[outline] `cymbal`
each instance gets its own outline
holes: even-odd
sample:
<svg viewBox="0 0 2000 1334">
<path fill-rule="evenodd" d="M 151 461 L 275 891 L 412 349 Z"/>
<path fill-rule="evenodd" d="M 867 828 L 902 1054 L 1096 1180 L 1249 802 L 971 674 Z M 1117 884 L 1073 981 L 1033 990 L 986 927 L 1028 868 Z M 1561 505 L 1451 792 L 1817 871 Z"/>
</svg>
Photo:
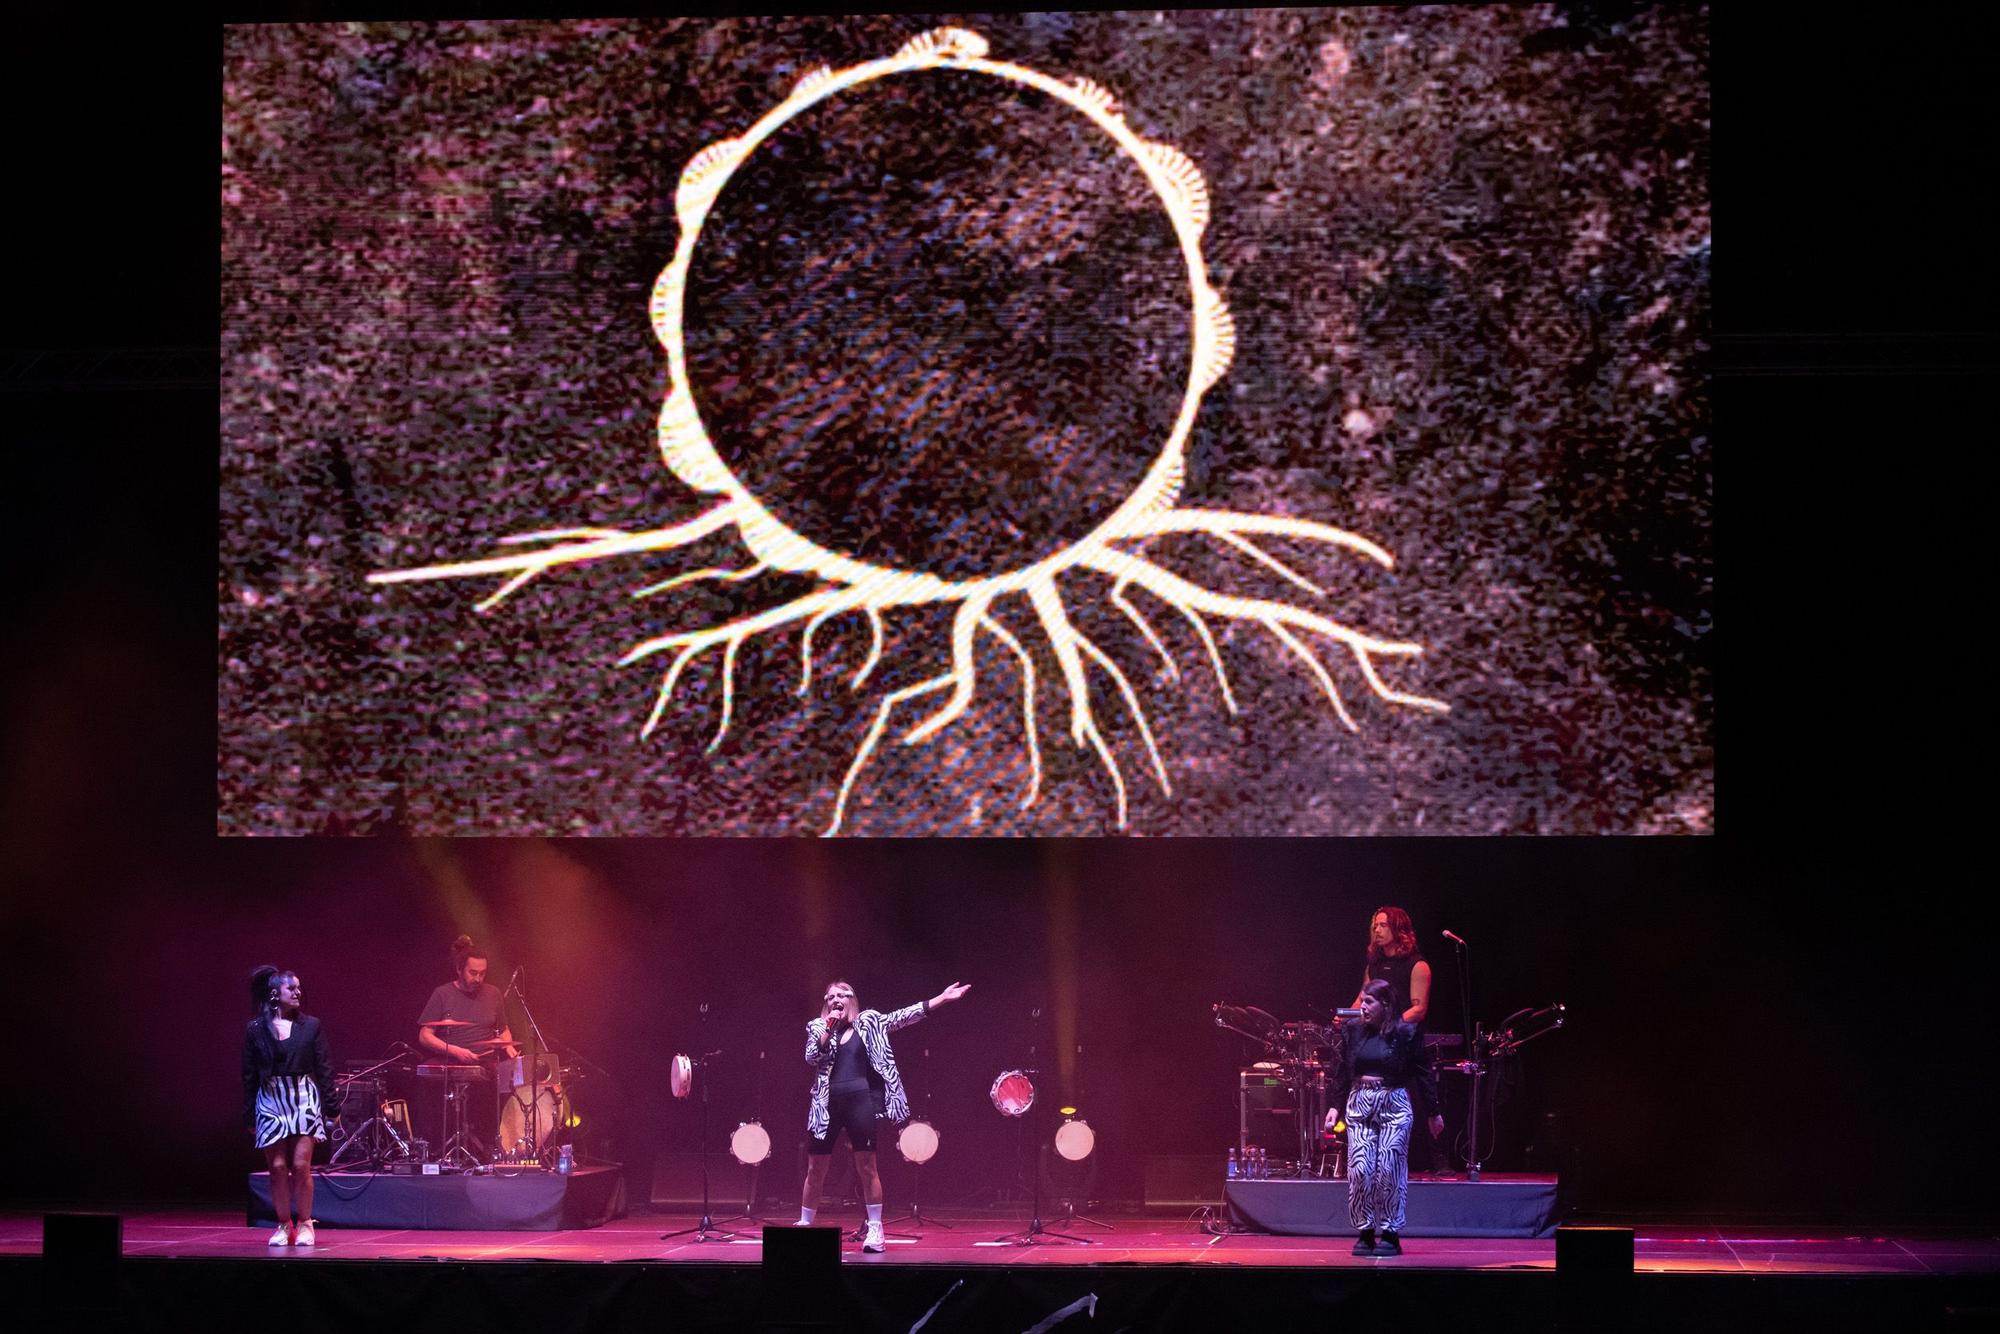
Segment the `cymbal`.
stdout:
<svg viewBox="0 0 2000 1334">
<path fill-rule="evenodd" d="M 450 1028 L 475 1026 L 473 1021 L 467 1021 L 444 1019 L 432 1021 L 427 1021 L 420 1023 L 420 1027 L 433 1028 Z"/>
</svg>

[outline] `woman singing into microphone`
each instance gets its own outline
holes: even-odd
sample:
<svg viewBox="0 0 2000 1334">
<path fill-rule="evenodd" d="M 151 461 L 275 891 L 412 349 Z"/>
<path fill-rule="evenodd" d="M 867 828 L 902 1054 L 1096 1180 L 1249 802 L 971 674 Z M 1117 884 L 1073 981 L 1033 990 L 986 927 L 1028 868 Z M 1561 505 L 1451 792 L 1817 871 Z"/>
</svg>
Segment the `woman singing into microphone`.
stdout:
<svg viewBox="0 0 2000 1334">
<path fill-rule="evenodd" d="M 252 972 L 250 984 L 254 1015 L 245 1028 L 242 1053 L 243 1113 L 269 1166 L 272 1203 L 277 1225 L 267 1244 L 306 1246 L 314 1245 L 312 1156 L 315 1143 L 328 1139 L 327 1111 L 335 1106 L 333 1073 L 327 1040 L 319 1019 L 304 1013 L 302 984 L 296 973 L 265 964 Z"/>
<path fill-rule="evenodd" d="M 897 1123 L 909 1119 L 910 1111 L 888 1036 L 890 1032 L 920 1020 L 933 1008 L 964 996 L 970 986 L 956 982 L 929 1000 L 888 1014 L 860 1009 L 852 985 L 839 979 L 826 987 L 821 1015 L 809 1022 L 804 1060 L 815 1072 L 807 1126 L 811 1138 L 799 1226 L 813 1224 L 836 1138 L 843 1128 L 849 1139 L 868 1217 L 862 1250 L 879 1253 L 884 1249 L 881 1184 L 875 1155 L 875 1119 L 884 1116 Z"/>
</svg>

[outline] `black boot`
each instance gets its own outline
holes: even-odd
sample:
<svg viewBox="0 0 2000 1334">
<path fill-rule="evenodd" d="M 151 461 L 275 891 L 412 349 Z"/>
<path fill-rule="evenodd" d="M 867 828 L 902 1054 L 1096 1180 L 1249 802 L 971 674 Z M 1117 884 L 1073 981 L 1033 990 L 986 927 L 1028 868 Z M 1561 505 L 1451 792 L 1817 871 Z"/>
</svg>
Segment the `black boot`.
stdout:
<svg viewBox="0 0 2000 1334">
<path fill-rule="evenodd" d="M 1376 1256 L 1393 1256 L 1402 1254 L 1398 1236 L 1395 1232 L 1385 1231 L 1380 1234 L 1373 1252 Z"/>
<path fill-rule="evenodd" d="M 1359 1257 L 1372 1257 L 1378 1253 L 1375 1240 L 1375 1235 L 1372 1229 L 1360 1231 L 1357 1242 L 1352 1251 L 1353 1255 Z"/>
</svg>

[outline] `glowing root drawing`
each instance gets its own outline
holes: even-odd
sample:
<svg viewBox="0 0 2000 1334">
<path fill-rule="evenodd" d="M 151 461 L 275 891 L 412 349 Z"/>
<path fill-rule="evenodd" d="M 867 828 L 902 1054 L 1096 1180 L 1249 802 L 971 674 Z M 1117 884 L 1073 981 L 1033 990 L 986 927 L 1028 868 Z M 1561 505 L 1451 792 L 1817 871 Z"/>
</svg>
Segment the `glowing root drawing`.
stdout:
<svg viewBox="0 0 2000 1334">
<path fill-rule="evenodd" d="M 1091 698 L 1090 666 L 1110 682 L 1140 736 L 1161 794 L 1171 796 L 1173 787 L 1147 712 L 1127 672 L 1067 616 L 1056 578 L 1059 570 L 1088 569 L 1112 581 L 1110 599 L 1157 655 L 1170 682 L 1182 678 L 1179 662 L 1127 591 L 1141 589 L 1187 618 L 1203 644 L 1225 706 L 1232 715 L 1239 711 L 1208 617 L 1259 624 L 1309 671 L 1348 730 L 1359 730 L 1333 675 L 1303 635 L 1331 641 L 1345 649 L 1373 693 L 1385 703 L 1445 712 L 1443 701 L 1390 688 L 1375 659 L 1420 655 L 1421 644 L 1371 636 L 1299 604 L 1221 593 L 1170 571 L 1141 554 L 1087 542 L 1057 567 L 1031 567 L 1006 588 L 985 588 L 961 599 L 953 617 L 949 670 L 884 696 L 848 767 L 826 833 L 838 833 L 859 777 L 876 751 L 898 706 L 949 689 L 936 711 L 901 734 L 900 744 L 925 744 L 965 714 L 978 694 L 977 640 L 982 631 L 1000 644 L 1017 664 L 1030 775 L 1020 809 L 1034 806 L 1043 781 L 1034 656 L 994 613 L 995 601 L 1013 592 L 1026 596 L 1058 665 L 1069 701 L 1070 738 L 1078 748 L 1092 751 L 1112 783 L 1118 828 L 1128 823 L 1127 790 L 1119 760 L 1099 726 Z M 623 654 L 621 666 L 672 650 L 674 655 L 640 735 L 644 740 L 658 727 L 686 669 L 707 650 L 721 648 L 720 721 L 707 749 L 712 753 L 727 736 L 734 708 L 736 658 L 745 642 L 802 621 L 800 697 L 809 693 L 813 676 L 813 636 L 825 621 L 851 610 L 865 613 L 871 629 L 871 647 L 849 686 L 861 688 L 884 658 L 884 607 L 932 602 L 931 596 L 887 603 L 866 586 L 829 586 L 749 617 L 645 640 Z M 599 528 L 544 530 L 502 540 L 508 546 L 555 539 L 540 550 L 372 575 L 371 582 L 394 583 L 504 574 L 508 579 L 477 607 L 488 611 L 534 578 L 558 566 L 688 546 L 730 525 L 735 519 L 724 504 L 680 525 L 634 533 Z M 1345 548 L 1393 569 L 1392 555 L 1370 540 L 1328 525 L 1284 517 L 1206 510 L 1171 510 L 1140 522 L 1130 536 L 1150 539 L 1174 533 L 1205 534 L 1323 597 L 1321 587 L 1252 541 L 1252 535 L 1275 536 Z M 743 581 L 769 568 L 762 560 L 741 570 L 705 568 L 635 590 L 635 596 L 651 595 L 703 579 Z"/>
<path fill-rule="evenodd" d="M 814 634 L 829 619 L 857 610 L 869 621 L 870 648 L 849 686 L 861 689 L 884 659 L 886 612 L 955 603 L 948 669 L 882 698 L 838 788 L 827 833 L 839 832 L 860 776 L 886 735 L 898 706 L 948 692 L 932 713 L 900 734 L 899 744 L 924 744 L 965 714 L 977 696 L 980 636 L 996 641 L 1011 657 L 1019 676 L 1029 777 L 1021 808 L 1033 807 L 1043 787 L 1035 656 L 999 614 L 1002 599 L 1023 598 L 1047 641 L 1069 701 L 1069 734 L 1075 747 L 1092 752 L 1112 783 L 1118 828 L 1127 825 L 1127 790 L 1121 766 L 1092 706 L 1093 676 L 1110 687 L 1138 734 L 1162 794 L 1173 790 L 1151 721 L 1130 676 L 1068 616 L 1063 596 L 1109 579 L 1109 603 L 1132 625 L 1174 683 L 1183 675 L 1172 651 L 1131 594 L 1140 591 L 1186 618 L 1202 645 L 1228 712 L 1240 711 L 1210 619 L 1258 625 L 1310 672 L 1345 727 L 1358 726 L 1315 642 L 1343 649 L 1376 697 L 1388 704 L 1443 712 L 1443 702 L 1389 687 L 1377 659 L 1418 656 L 1420 644 L 1371 636 L 1302 604 L 1223 593 L 1172 572 L 1147 556 L 1150 543 L 1178 534 L 1207 539 L 1316 599 L 1328 596 L 1322 586 L 1259 542 L 1271 538 L 1335 548 L 1392 569 L 1391 554 L 1367 538 L 1307 519 L 1176 507 L 1185 478 L 1186 446 L 1204 394 L 1226 374 L 1235 354 L 1235 329 L 1225 302 L 1209 283 L 1201 245 L 1211 206 L 1201 171 L 1177 149 L 1139 136 L 1108 91 L 1088 79 L 1062 80 L 989 56 L 985 39 L 963 28 L 943 28 L 911 39 L 891 57 L 840 70 L 818 67 L 796 82 L 789 96 L 742 134 L 704 147 L 685 165 L 674 200 L 681 234 L 673 257 L 657 279 L 648 311 L 667 357 L 670 389 L 659 418 L 658 443 L 665 466 L 694 493 L 720 498 L 709 510 L 683 523 L 634 533 L 595 527 L 548 529 L 503 540 L 502 546 L 537 549 L 368 576 L 375 584 L 502 575 L 502 586 L 476 605 L 486 612 L 556 566 L 682 549 L 729 529 L 747 557 L 743 564 L 703 566 L 633 590 L 634 597 L 656 597 L 700 582 L 745 583 L 768 571 L 812 577 L 821 587 L 774 608 L 721 624 L 649 638 L 626 651 L 622 664 L 673 653 L 640 737 L 657 729 L 686 670 L 709 649 L 720 649 L 720 718 L 709 751 L 726 739 L 733 714 L 736 663 L 744 643 L 802 622 L 799 696 L 811 693 Z M 690 380 L 682 328 L 688 276 L 703 223 L 729 177 L 776 129 L 810 106 L 883 79 L 941 69 L 991 76 L 1045 93 L 1089 120 L 1146 179 L 1174 227 L 1186 268 L 1192 345 L 1179 415 L 1145 476 L 1093 533 L 1022 568 L 957 583 L 931 571 L 887 568 L 823 546 L 786 526 L 728 467 L 701 422 Z"/>
</svg>

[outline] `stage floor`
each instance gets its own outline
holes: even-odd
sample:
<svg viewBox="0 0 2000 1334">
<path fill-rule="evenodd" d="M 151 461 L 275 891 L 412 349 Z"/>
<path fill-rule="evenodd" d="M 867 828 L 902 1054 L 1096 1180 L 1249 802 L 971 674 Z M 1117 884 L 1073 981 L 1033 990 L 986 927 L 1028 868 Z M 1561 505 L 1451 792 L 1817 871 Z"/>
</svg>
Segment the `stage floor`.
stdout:
<svg viewBox="0 0 2000 1334">
<path fill-rule="evenodd" d="M 1553 1239 L 1406 1238 L 1402 1257 L 1361 1260 L 1348 1254 L 1352 1239 L 1251 1234 L 1207 1235 L 1193 1219 L 1097 1214 L 1111 1229 L 1075 1228 L 1095 1245 L 995 1245 L 996 1238 L 1027 1223 L 1023 1213 L 939 1213 L 954 1229 L 929 1228 L 912 1240 L 892 1237 L 883 1255 L 865 1255 L 852 1242 L 843 1247 L 845 1262 L 870 1265 L 1225 1266 L 1509 1270 L 1553 1270 Z M 570 1261 L 582 1263 L 757 1264 L 763 1252 L 753 1223 L 733 1241 L 704 1244 L 659 1236 L 697 1221 L 685 1213 L 640 1214 L 588 1229 L 550 1232 L 470 1232 L 321 1228 L 312 1250 L 282 1250 L 264 1245 L 269 1229 L 245 1227 L 241 1210 L 216 1209 L 124 1210 L 124 1253 L 130 1257 L 262 1259 L 275 1263 L 342 1261 Z M 1915 1275 L 2000 1273 L 2000 1237 L 1862 1233 L 1836 1229 L 1638 1224 L 1636 1228 L 1636 1269 L 1643 1273 Z M 39 1254 L 41 1213 L 0 1212 L 0 1254 Z M 821 1221 L 851 1227 L 855 1216 L 821 1214 Z"/>
</svg>

